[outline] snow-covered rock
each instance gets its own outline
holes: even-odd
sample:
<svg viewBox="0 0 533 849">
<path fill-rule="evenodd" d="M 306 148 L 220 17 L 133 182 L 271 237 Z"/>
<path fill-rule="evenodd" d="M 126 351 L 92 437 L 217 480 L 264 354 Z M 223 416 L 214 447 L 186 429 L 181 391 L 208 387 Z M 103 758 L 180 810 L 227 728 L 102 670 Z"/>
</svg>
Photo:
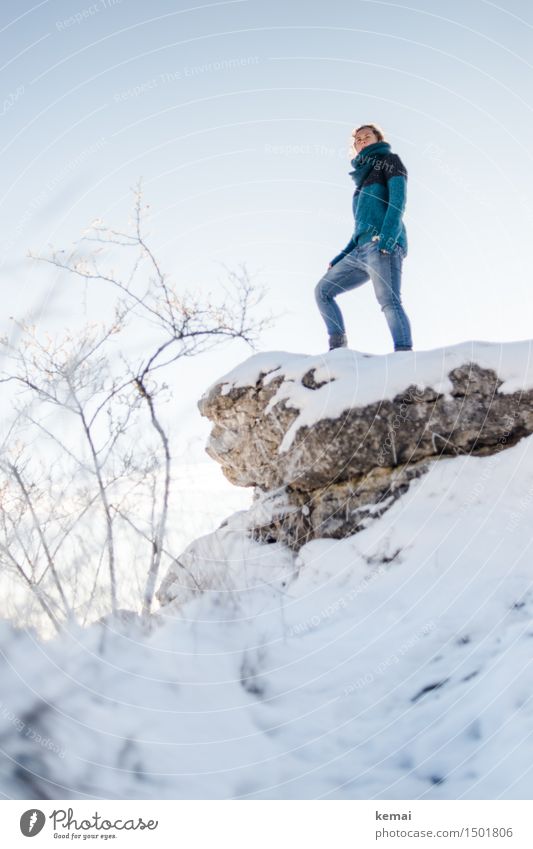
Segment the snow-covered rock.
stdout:
<svg viewBox="0 0 533 849">
<path fill-rule="evenodd" d="M 275 497 L 275 520 L 255 529 L 260 538 L 271 537 L 297 548 L 316 537 L 342 538 L 355 532 L 392 505 L 413 480 L 428 470 L 428 461 L 445 456 L 492 454 L 516 443 L 520 438 L 533 432 L 533 366 L 531 341 L 512 343 L 470 342 L 431 351 L 372 356 L 344 349 L 319 356 L 298 356 L 278 352 L 256 355 L 216 382 L 199 402 L 201 412 L 214 423 L 207 450 L 234 484 L 256 487 L 256 496 L 265 503 Z"/>
</svg>

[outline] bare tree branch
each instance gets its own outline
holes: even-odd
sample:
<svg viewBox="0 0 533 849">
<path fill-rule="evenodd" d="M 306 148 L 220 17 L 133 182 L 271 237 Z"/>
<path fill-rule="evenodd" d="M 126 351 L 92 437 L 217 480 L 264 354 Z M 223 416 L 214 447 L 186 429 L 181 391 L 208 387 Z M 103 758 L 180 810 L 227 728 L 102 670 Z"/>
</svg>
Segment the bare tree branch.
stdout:
<svg viewBox="0 0 533 849">
<path fill-rule="evenodd" d="M 142 180 L 135 186 L 131 229 L 124 232 L 95 221 L 71 251 L 53 249 L 48 256 L 29 254 L 32 259 L 55 267 L 86 283 L 86 293 L 98 285 L 98 297 L 105 300 L 105 314 L 113 316 L 108 324 L 91 323 L 54 337 L 37 331 L 33 325 L 16 322 L 17 333 L 2 341 L 7 364 L 0 376 L 6 392 L 12 394 L 13 419 L 0 450 L 2 467 L 7 475 L 5 498 L 0 498 L 0 530 L 5 561 L 31 591 L 54 626 L 79 611 L 84 623 L 96 606 L 101 614 L 107 592 L 110 610 L 117 611 L 125 599 L 149 616 L 163 556 L 176 560 L 165 548 L 172 500 L 173 442 L 160 407 L 169 390 L 162 375 L 176 362 L 204 353 L 227 341 L 238 338 L 253 347 L 268 322 L 254 314 L 264 294 L 254 285 L 244 264 L 234 271 L 225 268 L 226 284 L 216 286 L 221 297 L 190 292 L 175 284 L 159 262 L 145 232 Z M 133 595 L 126 554 L 133 542 L 135 564 L 142 561 L 143 577 Z M 108 257 L 120 254 L 120 273 L 109 266 Z"/>
</svg>

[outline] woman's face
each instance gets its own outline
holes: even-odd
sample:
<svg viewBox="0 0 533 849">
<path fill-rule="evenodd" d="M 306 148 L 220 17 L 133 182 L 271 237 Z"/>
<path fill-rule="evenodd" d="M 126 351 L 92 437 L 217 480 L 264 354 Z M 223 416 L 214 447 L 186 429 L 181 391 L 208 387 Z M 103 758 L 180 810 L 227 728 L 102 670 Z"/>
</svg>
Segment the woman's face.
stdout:
<svg viewBox="0 0 533 849">
<path fill-rule="evenodd" d="M 369 145 L 379 141 L 377 134 L 371 129 L 366 127 L 357 131 L 353 130 L 352 135 L 354 148 L 358 153 Z"/>
</svg>

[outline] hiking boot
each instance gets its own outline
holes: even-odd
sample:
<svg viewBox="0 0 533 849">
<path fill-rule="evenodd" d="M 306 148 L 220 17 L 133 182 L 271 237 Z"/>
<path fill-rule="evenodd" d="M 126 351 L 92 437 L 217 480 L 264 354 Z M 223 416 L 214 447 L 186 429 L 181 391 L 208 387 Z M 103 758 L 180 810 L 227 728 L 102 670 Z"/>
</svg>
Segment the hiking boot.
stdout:
<svg viewBox="0 0 533 849">
<path fill-rule="evenodd" d="M 334 334 L 329 337 L 329 350 L 340 348 L 346 348 L 348 344 L 347 342 L 347 338 L 345 334 Z"/>
<path fill-rule="evenodd" d="M 405 347 L 398 347 L 394 349 L 394 352 L 411 351 L 413 350 L 413 348 L 404 346 Z"/>
</svg>

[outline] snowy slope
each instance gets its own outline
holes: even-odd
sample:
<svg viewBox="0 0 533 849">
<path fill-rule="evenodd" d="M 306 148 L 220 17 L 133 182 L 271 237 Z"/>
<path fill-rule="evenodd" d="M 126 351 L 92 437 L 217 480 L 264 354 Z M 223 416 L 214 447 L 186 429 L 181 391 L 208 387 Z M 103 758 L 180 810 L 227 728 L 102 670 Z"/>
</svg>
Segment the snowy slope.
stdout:
<svg viewBox="0 0 533 849">
<path fill-rule="evenodd" d="M 14 635 L 6 624 L 1 631 L 3 682 L 0 727 L 4 756 L 0 781 L 4 795 L 36 798 L 41 793 L 57 797 L 150 798 L 344 798 L 425 799 L 531 798 L 533 787 L 533 596 L 532 592 L 533 442 L 531 437 L 491 457 L 440 459 L 379 519 L 358 535 L 341 541 L 317 540 L 302 548 L 297 558 L 277 545 L 263 546 L 244 540 L 240 513 L 211 539 L 210 560 L 205 566 L 206 590 L 179 610 L 165 609 L 165 622 L 150 635 L 105 633 L 97 626 L 42 645 L 29 635 Z M 34 740 L 38 730 L 54 748 Z"/>
</svg>

